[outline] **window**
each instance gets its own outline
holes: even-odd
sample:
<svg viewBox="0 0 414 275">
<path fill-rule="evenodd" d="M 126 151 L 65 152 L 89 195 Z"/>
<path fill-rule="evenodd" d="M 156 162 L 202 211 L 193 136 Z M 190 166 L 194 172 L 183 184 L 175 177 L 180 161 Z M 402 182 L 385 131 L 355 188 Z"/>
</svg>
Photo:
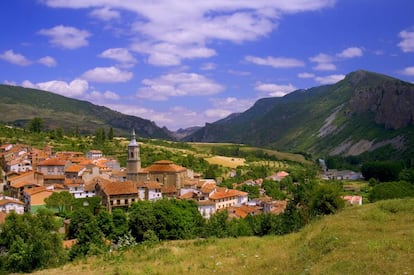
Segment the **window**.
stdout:
<svg viewBox="0 0 414 275">
<path fill-rule="evenodd" d="M 120 199 L 117 200 L 117 205 L 120 205 Z"/>
<path fill-rule="evenodd" d="M 128 199 L 125 199 L 125 204 L 128 205 Z"/>
<path fill-rule="evenodd" d="M 113 203 L 113 200 L 110 200 L 110 204 L 112 207 Z"/>
<path fill-rule="evenodd" d="M 134 154 L 135 153 L 131 152 L 130 157 L 133 158 L 134 158 Z"/>
</svg>

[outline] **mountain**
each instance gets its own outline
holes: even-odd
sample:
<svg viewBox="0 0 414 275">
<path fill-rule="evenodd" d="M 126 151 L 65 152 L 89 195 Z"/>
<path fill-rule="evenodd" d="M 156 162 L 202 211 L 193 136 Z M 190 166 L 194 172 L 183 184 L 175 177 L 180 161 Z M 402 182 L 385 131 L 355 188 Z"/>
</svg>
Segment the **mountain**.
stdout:
<svg viewBox="0 0 414 275">
<path fill-rule="evenodd" d="M 413 158 L 414 132 L 414 85 L 391 77 L 367 71 L 360 70 L 349 74 L 341 81 L 335 84 L 316 87 L 305 90 L 298 90 L 280 98 L 264 98 L 259 100 L 249 109 L 242 113 L 234 115 L 213 123 L 209 123 L 191 135 L 183 139 L 187 141 L 216 142 L 233 142 L 268 147 L 284 151 L 306 151 L 319 156 L 328 155 L 356 156 L 364 153 L 379 157 L 401 157 Z"/>
<path fill-rule="evenodd" d="M 181 128 L 172 133 L 173 136 L 177 139 L 181 139 L 192 134 L 198 130 L 202 128 L 203 127 L 197 126 L 193 126 L 195 127 L 184 128 L 186 129 Z"/>
<path fill-rule="evenodd" d="M 81 133 L 94 133 L 97 128 L 106 128 L 113 127 L 116 134 L 123 135 L 128 135 L 133 127 L 139 136 L 147 138 L 173 139 L 171 133 L 165 128 L 158 127 L 154 122 L 134 116 L 126 115 L 102 106 L 98 106 L 88 102 L 65 97 L 54 93 L 39 90 L 7 85 L 0 85 L 0 107 L 2 115 L 0 119 L 2 122 L 24 127 L 33 117 L 41 117 L 47 129 L 60 127 L 68 131 L 74 131 L 77 127 Z"/>
</svg>

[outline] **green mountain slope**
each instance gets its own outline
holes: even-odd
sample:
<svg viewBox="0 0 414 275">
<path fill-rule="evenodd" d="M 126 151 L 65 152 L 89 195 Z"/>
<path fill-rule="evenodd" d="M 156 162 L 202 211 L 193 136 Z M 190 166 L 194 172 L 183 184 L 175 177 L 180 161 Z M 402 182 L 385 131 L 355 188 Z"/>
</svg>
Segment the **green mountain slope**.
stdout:
<svg viewBox="0 0 414 275">
<path fill-rule="evenodd" d="M 383 201 L 368 205 L 349 207 L 340 213 L 324 217 L 308 225 L 299 232 L 282 236 L 246 237 L 223 239 L 211 239 L 165 242 L 153 247 L 139 246 L 127 251 L 117 252 L 97 258 L 90 258 L 54 269 L 40 271 L 35 274 L 412 274 L 414 270 L 414 230 L 414 199 L 409 199 Z"/>
<path fill-rule="evenodd" d="M 306 151 L 319 155 L 358 155 L 379 150 L 386 150 L 389 156 L 413 156 L 412 146 L 414 142 L 414 107 L 414 85 L 391 77 L 365 71 L 359 71 L 348 74 L 345 79 L 333 85 L 320 86 L 306 90 L 299 90 L 280 98 L 267 98 L 257 101 L 255 105 L 245 112 L 214 123 L 208 124 L 184 140 L 208 142 L 231 142 L 244 143 L 259 146 L 266 146 L 285 151 Z"/>
<path fill-rule="evenodd" d="M 137 117 L 123 114 L 102 106 L 98 106 L 86 101 L 77 100 L 41 90 L 31 89 L 14 86 L 0 85 L 0 99 L 1 121 L 24 127 L 28 121 L 34 117 L 42 117 L 46 127 L 50 129 L 61 127 L 67 130 L 74 130 L 77 128 L 84 133 L 94 133 L 95 129 L 102 127 L 106 128 L 113 127 L 117 134 L 129 134 L 134 127 L 138 135 L 148 138 L 152 138 L 173 139 L 170 133 L 167 129 L 158 127 L 154 122 Z"/>
</svg>

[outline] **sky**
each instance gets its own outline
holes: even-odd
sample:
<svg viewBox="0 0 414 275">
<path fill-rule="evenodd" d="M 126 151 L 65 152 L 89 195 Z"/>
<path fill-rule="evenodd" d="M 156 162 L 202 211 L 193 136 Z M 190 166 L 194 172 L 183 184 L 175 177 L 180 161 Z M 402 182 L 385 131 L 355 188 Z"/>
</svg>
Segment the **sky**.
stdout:
<svg viewBox="0 0 414 275">
<path fill-rule="evenodd" d="M 361 69 L 385 74 L 414 83 L 414 1 L 410 0 L 158 0 L 0 0 L 0 83 L 44 90 L 105 106 L 120 112 L 148 119 L 171 130 L 195 126 L 203 126 L 237 112 L 244 112 L 260 98 L 283 96 L 293 91 L 337 82 L 353 71 Z"/>
</svg>

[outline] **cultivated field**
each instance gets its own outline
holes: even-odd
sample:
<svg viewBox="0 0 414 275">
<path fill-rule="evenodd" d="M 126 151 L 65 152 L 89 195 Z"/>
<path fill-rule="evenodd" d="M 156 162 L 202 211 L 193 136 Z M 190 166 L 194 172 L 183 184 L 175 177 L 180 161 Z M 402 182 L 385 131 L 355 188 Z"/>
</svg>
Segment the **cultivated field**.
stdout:
<svg viewBox="0 0 414 275">
<path fill-rule="evenodd" d="M 205 158 L 206 161 L 210 163 L 208 164 L 216 164 L 221 165 L 225 167 L 234 168 L 238 168 L 236 167 L 245 165 L 245 159 L 243 158 L 238 158 L 219 156 L 215 156 L 211 157 Z"/>
</svg>

